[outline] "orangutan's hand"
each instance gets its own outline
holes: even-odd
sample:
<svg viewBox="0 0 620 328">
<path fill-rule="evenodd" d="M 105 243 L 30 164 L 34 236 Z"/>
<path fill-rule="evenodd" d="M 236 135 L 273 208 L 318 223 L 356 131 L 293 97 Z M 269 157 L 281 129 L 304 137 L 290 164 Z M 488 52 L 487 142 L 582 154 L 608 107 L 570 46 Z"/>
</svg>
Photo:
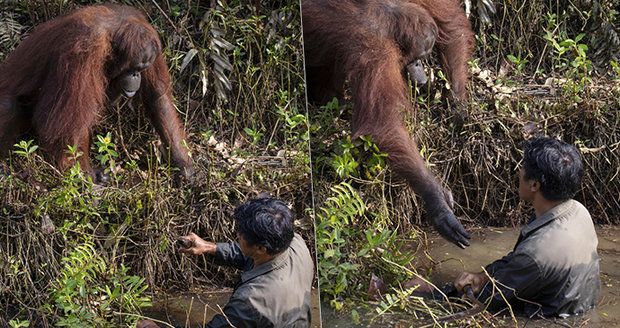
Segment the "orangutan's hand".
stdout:
<svg viewBox="0 0 620 328">
<path fill-rule="evenodd" d="M 469 241 L 470 235 L 464 228 L 459 221 L 455 216 L 450 210 L 444 210 L 435 215 L 431 215 L 431 219 L 435 228 L 439 233 L 443 237 L 449 241 L 462 248 L 464 248 L 470 245 Z"/>
</svg>

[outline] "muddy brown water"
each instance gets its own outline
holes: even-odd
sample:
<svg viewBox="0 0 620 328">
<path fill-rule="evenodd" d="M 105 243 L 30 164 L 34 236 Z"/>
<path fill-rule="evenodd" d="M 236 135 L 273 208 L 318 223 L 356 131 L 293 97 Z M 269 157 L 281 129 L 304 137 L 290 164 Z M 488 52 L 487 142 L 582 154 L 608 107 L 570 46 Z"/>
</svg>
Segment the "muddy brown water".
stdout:
<svg viewBox="0 0 620 328">
<path fill-rule="evenodd" d="M 601 261 L 601 273 L 602 291 L 597 308 L 583 316 L 561 320 L 528 320 L 524 318 L 518 318 L 517 324 L 508 320 L 505 327 L 538 327 L 542 328 L 563 327 L 586 327 L 593 328 L 620 327 L 620 227 L 597 227 L 597 231 L 599 242 L 598 250 Z M 431 236 L 428 253 L 435 263 L 430 279 L 435 283 L 452 281 L 462 270 L 477 272 L 481 271 L 481 267 L 501 257 L 511 251 L 517 239 L 520 229 L 505 229 L 486 228 L 472 231 L 472 245 L 464 250 L 458 248 L 436 236 Z M 421 325 L 403 315 L 384 316 L 373 321 L 363 320 L 363 324 L 355 326 L 352 322 L 350 312 L 336 313 L 325 304 L 322 304 L 323 322 L 323 327 L 386 327 L 390 326 L 399 327 L 416 327 Z M 356 309 L 362 314 L 362 318 L 375 317 L 374 313 L 375 309 L 371 307 Z"/>
<path fill-rule="evenodd" d="M 178 294 L 161 294 L 154 297 L 153 307 L 144 311 L 144 315 L 149 318 L 156 320 L 160 327 L 201 327 L 210 321 L 212 317 L 221 312 L 227 303 L 233 290 L 228 288 L 226 289 L 207 291 L 209 290 L 194 291 L 190 293 Z M 313 288 L 312 293 L 312 328 L 320 328 L 320 311 L 318 291 Z"/>
</svg>

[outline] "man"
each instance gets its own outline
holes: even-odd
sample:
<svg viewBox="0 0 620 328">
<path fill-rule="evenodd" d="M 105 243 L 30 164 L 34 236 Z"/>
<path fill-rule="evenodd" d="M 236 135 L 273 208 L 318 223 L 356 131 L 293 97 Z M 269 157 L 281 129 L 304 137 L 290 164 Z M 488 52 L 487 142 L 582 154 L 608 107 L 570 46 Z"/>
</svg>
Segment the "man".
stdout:
<svg viewBox="0 0 620 328">
<path fill-rule="evenodd" d="M 485 272 L 476 273 L 464 272 L 454 281 L 454 286 L 462 293 L 468 284 L 481 301 L 486 302 L 489 310 L 496 312 L 507 308 L 506 300 L 517 314 L 529 316 L 562 317 L 584 313 L 595 306 L 600 292 L 599 259 L 597 252 L 598 241 L 590 215 L 584 206 L 571 198 L 578 192 L 583 174 L 583 166 L 577 149 L 569 144 L 550 138 L 545 137 L 534 139 L 526 143 L 522 166 L 519 173 L 519 197 L 534 207 L 534 214 L 527 225 L 523 228 L 512 252 L 487 266 L 485 270 L 495 281 L 495 287 Z"/>
<path fill-rule="evenodd" d="M 206 254 L 214 256 L 215 262 L 220 265 L 230 266 L 245 270 L 222 314 L 217 315 L 205 326 L 210 328 L 223 327 L 309 327 L 311 320 L 311 289 L 314 273 L 314 262 L 303 239 L 293 231 L 293 217 L 288 207 L 281 201 L 271 198 L 261 198 L 251 200 L 235 209 L 234 216 L 238 242 L 216 243 L 206 241 L 192 233 L 182 239 L 186 246 L 180 252 L 196 255 Z M 143 320 L 136 326 L 144 328 L 157 327 L 152 321 Z"/>
</svg>

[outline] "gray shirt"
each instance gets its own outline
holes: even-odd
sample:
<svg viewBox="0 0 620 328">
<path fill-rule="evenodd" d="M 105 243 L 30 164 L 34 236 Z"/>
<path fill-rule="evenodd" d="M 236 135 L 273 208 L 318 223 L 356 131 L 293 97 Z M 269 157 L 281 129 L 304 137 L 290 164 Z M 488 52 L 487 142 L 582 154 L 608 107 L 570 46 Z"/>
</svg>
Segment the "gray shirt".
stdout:
<svg viewBox="0 0 620 328">
<path fill-rule="evenodd" d="M 237 243 L 218 243 L 215 258 L 217 264 L 235 267 L 244 271 L 228 303 L 223 310 L 223 314 L 216 315 L 206 326 L 210 328 L 221 327 L 289 327 L 294 328 L 309 327 L 311 320 L 311 288 L 314 275 L 314 262 L 304 241 L 300 235 L 295 234 L 289 248 L 276 256 L 273 260 L 253 268 L 253 260 L 243 255 Z"/>
<path fill-rule="evenodd" d="M 566 316 L 584 313 L 595 306 L 600 292 L 599 259 L 597 252 L 598 239 L 589 213 L 583 205 L 574 200 L 567 200 L 537 218 L 533 218 L 522 230 L 513 251 L 501 259 L 494 262 L 486 267 L 487 272 L 498 282 L 494 290 L 492 283 L 488 283 L 477 297 L 482 301 L 488 301 L 488 310 L 497 311 L 506 308 L 506 303 L 499 291 L 501 291 L 516 313 L 529 316 L 540 315 L 547 316 Z"/>
</svg>

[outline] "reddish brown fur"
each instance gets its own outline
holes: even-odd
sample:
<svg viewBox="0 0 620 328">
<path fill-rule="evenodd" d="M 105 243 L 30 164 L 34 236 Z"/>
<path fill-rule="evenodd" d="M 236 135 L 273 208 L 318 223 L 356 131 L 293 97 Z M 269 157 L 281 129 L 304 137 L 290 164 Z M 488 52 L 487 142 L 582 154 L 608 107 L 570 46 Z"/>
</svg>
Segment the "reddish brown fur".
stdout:
<svg viewBox="0 0 620 328">
<path fill-rule="evenodd" d="M 474 35 L 469 21 L 457 1 L 451 0 L 418 0 L 413 2 L 418 3 L 428 11 L 435 21 L 439 29 L 439 35 L 437 46 L 443 69 L 447 73 L 455 100 L 460 101 L 467 100 L 467 86 L 468 78 L 467 61 L 472 57 L 474 45 Z"/>
<path fill-rule="evenodd" d="M 355 137 L 362 135 L 371 135 L 382 150 L 388 153 L 390 161 L 396 172 L 402 175 L 424 200 L 430 217 L 453 217 L 451 194 L 445 191 L 427 168 L 419 153 L 417 144 L 410 136 L 403 122 L 403 112 L 411 108 L 403 70 L 408 63 L 427 54 L 435 41 L 443 66 L 450 80 L 455 99 L 466 100 L 467 70 L 467 60 L 471 57 L 473 46 L 473 33 L 464 12 L 454 0 L 302 0 L 302 13 L 309 98 L 323 102 L 335 96 L 341 96 L 344 82 L 348 81 L 353 102 L 352 131 Z"/>
<path fill-rule="evenodd" d="M 111 78 L 128 69 L 153 60 L 148 56 L 156 56 L 154 63 L 142 72 L 142 85 L 139 92 L 147 111 L 164 142 L 171 147 L 174 163 L 184 169 L 184 174 L 191 174 L 192 162 L 181 143 L 186 135 L 172 103 L 170 76 L 161 51 L 161 44 L 157 33 L 142 14 L 131 7 L 110 5 L 86 7 L 40 25 L 10 54 L 0 67 L 0 153 L 6 153 L 19 136 L 30 131 L 36 135 L 40 144 L 59 168 L 65 169 L 72 164 L 66 157 L 67 145 L 77 145 L 83 154 L 79 161 L 84 170 L 92 174 L 92 170 L 88 156 L 91 130 L 108 99 L 117 96 L 111 85 Z"/>
</svg>

